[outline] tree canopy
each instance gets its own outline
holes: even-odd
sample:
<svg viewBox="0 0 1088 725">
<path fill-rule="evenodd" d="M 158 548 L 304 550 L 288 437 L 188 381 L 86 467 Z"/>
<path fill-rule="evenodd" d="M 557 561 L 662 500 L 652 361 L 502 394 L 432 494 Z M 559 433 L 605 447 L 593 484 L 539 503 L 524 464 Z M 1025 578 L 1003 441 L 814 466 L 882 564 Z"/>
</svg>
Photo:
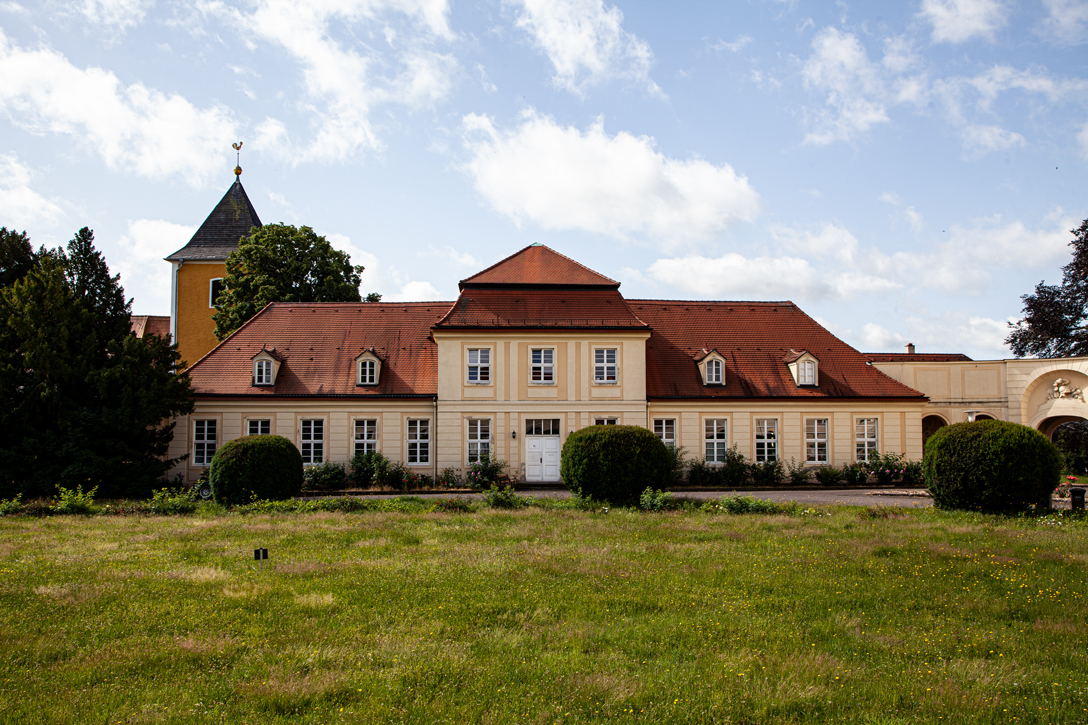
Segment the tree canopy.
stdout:
<svg viewBox="0 0 1088 725">
<path fill-rule="evenodd" d="M 222 341 L 270 302 L 359 302 L 362 266 L 353 266 L 347 253 L 334 249 L 324 237 L 316 234 L 310 227 L 279 224 L 270 224 L 254 230 L 250 236 L 241 239 L 238 248 L 230 253 L 226 262 L 225 290 L 219 295 L 214 316 L 216 338 Z"/>
<path fill-rule="evenodd" d="M 34 266 L 37 256 L 33 250 L 26 232 L 18 232 L 0 226 L 0 288 L 9 286 L 27 274 Z"/>
<path fill-rule="evenodd" d="M 1061 285 L 1048 285 L 1041 281 L 1036 287 L 1034 294 L 1023 295 L 1023 318 L 1015 323 L 1009 323 L 1012 330 L 1005 341 L 1017 357 L 1031 356 L 1042 357 L 1068 357 L 1088 355 L 1088 218 L 1078 228 L 1070 231 L 1075 237 L 1070 243 L 1073 255 L 1072 261 L 1062 267 L 1063 277 Z"/>
<path fill-rule="evenodd" d="M 152 335 L 137 339 L 130 331 L 129 308 L 117 276 L 111 276 L 102 255 L 94 248 L 92 232 L 84 227 L 64 250 L 42 250 L 26 273 L 0 290 L 0 499 L 20 493 L 29 497 L 53 495 L 57 486 L 95 488 L 104 497 L 146 494 L 175 462 L 165 458 L 174 430 L 170 418 L 192 411 L 191 390 L 188 379 L 174 374 L 179 354 L 169 340 Z"/>
</svg>

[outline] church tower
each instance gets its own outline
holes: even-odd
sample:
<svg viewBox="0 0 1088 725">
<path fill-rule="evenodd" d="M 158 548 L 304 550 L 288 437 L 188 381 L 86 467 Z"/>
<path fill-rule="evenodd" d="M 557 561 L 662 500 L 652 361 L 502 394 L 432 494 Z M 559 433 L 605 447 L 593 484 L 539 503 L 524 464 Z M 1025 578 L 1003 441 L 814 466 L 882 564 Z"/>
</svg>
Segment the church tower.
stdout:
<svg viewBox="0 0 1088 725">
<path fill-rule="evenodd" d="M 171 263 L 172 273 L 170 332 L 177 344 L 182 361 L 188 366 L 193 364 L 211 350 L 218 342 L 215 337 L 213 317 L 217 295 L 223 290 L 223 279 L 226 274 L 225 260 L 230 252 L 238 248 L 240 238 L 248 236 L 254 228 L 260 228 L 262 224 L 240 182 L 241 166 L 235 168 L 236 180 L 186 245 L 166 258 Z"/>
</svg>

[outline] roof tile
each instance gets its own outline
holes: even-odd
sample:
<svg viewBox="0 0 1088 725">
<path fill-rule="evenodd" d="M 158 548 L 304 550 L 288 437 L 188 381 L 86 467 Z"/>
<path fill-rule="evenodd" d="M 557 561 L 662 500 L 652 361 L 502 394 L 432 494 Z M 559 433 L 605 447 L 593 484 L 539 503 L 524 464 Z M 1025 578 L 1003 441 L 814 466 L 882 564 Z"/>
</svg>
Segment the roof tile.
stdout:
<svg viewBox="0 0 1088 725">
<path fill-rule="evenodd" d="M 621 284 L 606 277 L 543 245 L 535 244 L 527 247 L 459 283 L 460 289 L 502 286 L 500 287 L 534 285 L 569 287 L 601 287 L 617 289 Z"/>
<path fill-rule="evenodd" d="M 224 260 L 229 253 L 238 247 L 239 239 L 250 234 L 252 228 L 262 226 L 258 216 L 241 184 L 239 178 L 232 185 L 204 222 L 185 246 L 167 257 L 168 261 L 209 259 Z"/>
</svg>

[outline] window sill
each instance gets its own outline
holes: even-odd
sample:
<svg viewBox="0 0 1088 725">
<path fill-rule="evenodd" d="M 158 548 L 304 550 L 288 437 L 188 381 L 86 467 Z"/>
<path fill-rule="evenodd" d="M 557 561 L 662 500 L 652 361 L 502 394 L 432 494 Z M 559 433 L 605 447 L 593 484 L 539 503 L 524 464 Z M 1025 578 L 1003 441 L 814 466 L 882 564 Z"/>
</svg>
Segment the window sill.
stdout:
<svg viewBox="0 0 1088 725">
<path fill-rule="evenodd" d="M 356 383 L 355 387 L 360 388 L 373 388 L 378 387 L 378 383 Z"/>
<path fill-rule="evenodd" d="M 492 386 L 492 382 L 488 381 L 466 381 L 465 384 L 466 386 L 481 387 L 488 387 Z"/>
<path fill-rule="evenodd" d="M 598 381 L 594 380 L 592 383 L 593 386 L 609 387 L 610 386 L 614 387 L 619 385 L 619 381 Z"/>
</svg>

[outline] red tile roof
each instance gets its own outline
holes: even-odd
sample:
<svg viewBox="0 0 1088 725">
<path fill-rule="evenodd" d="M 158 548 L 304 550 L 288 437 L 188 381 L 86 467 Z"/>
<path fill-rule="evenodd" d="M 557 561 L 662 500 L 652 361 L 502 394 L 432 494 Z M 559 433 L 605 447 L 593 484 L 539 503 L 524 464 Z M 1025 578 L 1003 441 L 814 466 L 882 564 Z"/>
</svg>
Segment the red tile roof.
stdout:
<svg viewBox="0 0 1088 725">
<path fill-rule="evenodd" d="M 892 379 L 868 363 L 868 359 L 830 333 L 790 302 L 723 302 L 627 300 L 633 312 L 654 330 L 647 344 L 647 397 L 652 398 L 707 398 L 730 399 L 757 398 L 923 398 L 923 394 Z M 818 387 L 797 387 L 784 360 L 791 350 L 806 350 L 818 360 Z M 725 359 L 725 386 L 704 387 L 695 360 L 705 350 L 716 349 Z"/>
<path fill-rule="evenodd" d="M 187 370 L 196 396 L 300 396 L 337 397 L 433 396 L 437 394 L 437 349 L 430 335 L 430 327 L 449 309 L 450 302 L 417 303 L 272 303 Z M 263 348 L 274 348 L 283 359 L 274 387 L 253 387 L 251 358 Z M 354 360 L 362 351 L 372 347 L 383 361 L 378 386 L 356 387 Z"/>
<path fill-rule="evenodd" d="M 621 284 L 606 277 L 543 245 L 535 244 L 521 250 L 490 267 L 460 282 L 459 289 L 535 285 L 567 287 L 602 287 L 617 289 Z"/>
<path fill-rule="evenodd" d="M 130 317 L 130 323 L 132 331 L 136 337 L 143 337 L 149 334 L 154 334 L 163 337 L 170 335 L 170 316 L 140 316 L 134 315 Z"/>
<path fill-rule="evenodd" d="M 447 314 L 435 325 L 435 329 L 521 328 L 576 329 L 586 328 L 609 329 L 646 329 L 646 324 L 634 314 L 620 293 L 614 289 L 596 289 L 574 288 L 545 290 L 524 287 L 517 289 L 465 289 Z"/>
<path fill-rule="evenodd" d="M 960 353 L 863 353 L 867 358 L 874 362 L 948 362 L 971 361 L 973 360 L 964 354 Z"/>
</svg>

